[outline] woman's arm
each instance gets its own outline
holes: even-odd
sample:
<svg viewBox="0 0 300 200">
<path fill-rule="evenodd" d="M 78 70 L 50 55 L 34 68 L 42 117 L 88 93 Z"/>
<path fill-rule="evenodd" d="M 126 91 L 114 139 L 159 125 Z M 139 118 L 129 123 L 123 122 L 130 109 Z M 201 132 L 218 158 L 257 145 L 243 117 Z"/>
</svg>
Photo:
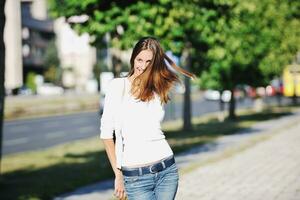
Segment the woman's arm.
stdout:
<svg viewBox="0 0 300 200">
<path fill-rule="evenodd" d="M 113 79 L 108 85 L 107 91 L 105 95 L 103 113 L 101 117 L 100 136 L 104 144 L 106 152 L 115 175 L 115 196 L 121 199 L 125 197 L 125 191 L 123 181 L 123 176 L 121 171 L 117 167 L 117 161 L 115 149 L 115 144 L 113 140 L 113 136 L 115 128 L 115 116 L 118 103 L 118 95 L 119 89 L 118 89 L 120 84 L 118 79 Z"/>
<path fill-rule="evenodd" d="M 103 143 L 104 143 L 105 149 L 111 165 L 113 170 L 116 177 L 118 176 L 122 176 L 122 174 L 121 170 L 117 168 L 116 163 L 115 146 L 113 139 L 102 139 Z"/>
<path fill-rule="evenodd" d="M 113 139 L 102 139 L 102 140 L 104 144 L 107 155 L 109 159 L 110 163 L 115 175 L 115 190 L 114 192 L 116 197 L 120 199 L 122 199 L 126 197 L 124 185 L 123 180 L 123 175 L 121 170 L 117 168 L 116 164 L 115 145 Z"/>
</svg>

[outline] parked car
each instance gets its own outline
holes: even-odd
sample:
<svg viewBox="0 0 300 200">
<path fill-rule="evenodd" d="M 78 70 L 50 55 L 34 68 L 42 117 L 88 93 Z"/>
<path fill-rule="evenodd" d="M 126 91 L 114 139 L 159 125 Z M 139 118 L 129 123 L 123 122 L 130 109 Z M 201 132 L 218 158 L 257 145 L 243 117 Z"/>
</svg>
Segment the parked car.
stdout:
<svg viewBox="0 0 300 200">
<path fill-rule="evenodd" d="M 204 92 L 204 98 L 207 100 L 216 100 L 214 101 L 220 100 L 220 95 L 223 102 L 230 102 L 231 98 L 231 91 L 229 90 L 225 90 L 222 92 L 222 96 L 218 90 L 213 90 L 209 89 Z M 238 88 L 237 87 L 234 91 L 234 96 L 236 100 L 240 100 L 244 98 L 245 97 L 245 93 L 242 89 Z"/>
<path fill-rule="evenodd" d="M 204 98 L 207 100 L 218 100 L 220 99 L 220 95 L 219 91 L 215 90 L 213 90 L 209 89 L 205 91 L 204 94 Z"/>
<path fill-rule="evenodd" d="M 17 93 L 19 94 L 17 95 L 32 95 L 33 93 L 31 89 L 25 86 L 21 86 L 23 87 L 19 88 Z"/>
<path fill-rule="evenodd" d="M 204 92 L 204 98 L 207 100 L 220 100 L 220 92 L 217 90 L 213 90 L 209 89 Z M 231 92 L 229 90 L 225 90 L 225 92 L 224 90 L 221 97 L 224 102 L 229 102 L 231 98 Z"/>
<path fill-rule="evenodd" d="M 37 94 L 40 95 L 60 95 L 64 93 L 64 89 L 61 87 L 55 85 L 51 83 L 45 83 L 42 85 L 37 87 Z"/>
</svg>

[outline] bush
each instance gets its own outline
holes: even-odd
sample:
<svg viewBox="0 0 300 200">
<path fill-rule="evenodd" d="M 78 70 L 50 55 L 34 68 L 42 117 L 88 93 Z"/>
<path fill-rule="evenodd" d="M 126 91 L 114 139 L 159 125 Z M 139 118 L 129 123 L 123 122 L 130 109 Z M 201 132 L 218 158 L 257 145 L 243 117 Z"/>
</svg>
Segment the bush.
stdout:
<svg viewBox="0 0 300 200">
<path fill-rule="evenodd" d="M 26 84 L 27 88 L 31 89 L 33 93 L 36 93 L 37 87 L 35 80 L 36 74 L 33 72 L 29 72 L 27 75 L 26 80 Z"/>
</svg>

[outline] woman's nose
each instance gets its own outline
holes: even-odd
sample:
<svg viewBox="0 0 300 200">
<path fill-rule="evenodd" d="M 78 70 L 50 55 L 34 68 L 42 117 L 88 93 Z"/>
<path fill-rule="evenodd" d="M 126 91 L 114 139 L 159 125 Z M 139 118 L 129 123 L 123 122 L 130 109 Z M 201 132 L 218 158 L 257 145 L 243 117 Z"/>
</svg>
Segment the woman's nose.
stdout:
<svg viewBox="0 0 300 200">
<path fill-rule="evenodd" d="M 141 66 L 142 69 L 145 70 L 147 66 L 147 64 L 146 63 L 142 63 Z"/>
</svg>

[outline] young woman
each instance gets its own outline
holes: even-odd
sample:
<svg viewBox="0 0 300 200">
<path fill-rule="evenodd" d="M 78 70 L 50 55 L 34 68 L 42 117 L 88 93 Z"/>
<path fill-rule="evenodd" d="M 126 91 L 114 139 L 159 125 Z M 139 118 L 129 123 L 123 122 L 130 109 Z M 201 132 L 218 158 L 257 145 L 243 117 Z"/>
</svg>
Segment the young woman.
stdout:
<svg viewBox="0 0 300 200">
<path fill-rule="evenodd" d="M 109 160 L 115 175 L 115 188 L 114 193 L 119 199 L 123 199 L 127 196 L 129 200 L 171 200 L 175 198 L 178 186 L 178 172 L 172 151 L 164 136 L 160 124 L 164 116 L 164 110 L 163 105 L 169 101 L 168 93 L 173 85 L 179 81 L 178 76 L 169 69 L 164 61 L 166 61 L 176 70 L 193 79 L 194 75 L 175 65 L 173 61 L 165 54 L 157 39 L 150 37 L 146 37 L 139 40 L 133 50 L 130 61 L 131 69 L 129 73 L 126 77 L 113 79 L 110 83 L 105 98 L 103 115 L 101 119 L 100 136 L 104 143 Z M 116 141 L 115 143 L 113 137 L 114 131 L 116 136 Z"/>
</svg>

